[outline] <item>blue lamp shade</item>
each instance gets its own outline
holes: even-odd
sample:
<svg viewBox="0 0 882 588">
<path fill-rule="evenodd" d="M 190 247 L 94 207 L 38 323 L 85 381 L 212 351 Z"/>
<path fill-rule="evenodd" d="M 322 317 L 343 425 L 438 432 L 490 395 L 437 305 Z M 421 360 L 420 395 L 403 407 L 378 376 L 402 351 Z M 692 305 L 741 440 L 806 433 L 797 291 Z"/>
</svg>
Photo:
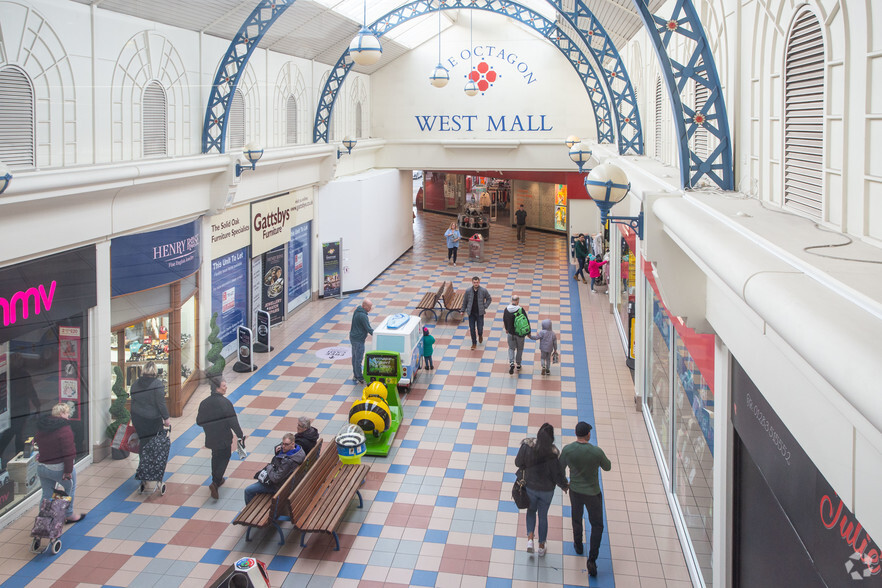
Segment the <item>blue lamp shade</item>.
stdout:
<svg viewBox="0 0 882 588">
<path fill-rule="evenodd" d="M 581 173 L 583 170 L 583 166 L 588 162 L 592 155 L 592 151 L 589 145 L 580 141 L 578 141 L 570 146 L 569 156 L 573 162 L 577 163 L 577 164 Z M 567 141 L 569 142 L 569 137 Z"/>
<path fill-rule="evenodd" d="M 433 70 L 429 77 L 431 85 L 437 88 L 442 88 L 446 86 L 449 81 L 449 71 L 439 63 Z"/>
<path fill-rule="evenodd" d="M 12 176 L 8 168 L 4 163 L 0 162 L 0 194 L 2 194 L 8 186 L 12 180 Z"/>
<path fill-rule="evenodd" d="M 471 97 L 476 95 L 479 91 L 476 82 L 470 79 L 469 80 L 464 87 L 464 91 L 466 95 Z"/>
<path fill-rule="evenodd" d="M 382 48 L 379 39 L 364 25 L 350 44 L 349 49 L 349 54 L 353 61 L 358 65 L 367 66 L 375 64 L 382 57 Z"/>
</svg>

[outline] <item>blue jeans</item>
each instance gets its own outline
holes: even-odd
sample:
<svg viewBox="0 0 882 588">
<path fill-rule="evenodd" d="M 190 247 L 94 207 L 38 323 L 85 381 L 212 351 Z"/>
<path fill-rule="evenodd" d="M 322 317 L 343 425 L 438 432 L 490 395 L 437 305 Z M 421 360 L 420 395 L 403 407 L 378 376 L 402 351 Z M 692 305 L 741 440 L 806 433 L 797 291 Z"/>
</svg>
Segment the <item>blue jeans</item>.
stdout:
<svg viewBox="0 0 882 588">
<path fill-rule="evenodd" d="M 584 280 L 585 276 L 584 275 L 584 271 L 587 259 L 583 257 L 577 257 L 578 266 L 578 270 L 575 272 L 574 276 L 580 276 Z"/>
<path fill-rule="evenodd" d="M 477 334 L 483 337 L 484 315 L 480 315 L 476 316 L 469 314 L 469 326 L 472 344 L 475 345 L 477 344 L 476 328 L 477 328 Z M 473 304 L 477 304 L 476 300 Z"/>
<path fill-rule="evenodd" d="M 352 347 L 352 363 L 354 379 L 357 381 L 363 379 L 363 375 L 362 364 L 365 351 L 365 340 L 357 341 L 350 338 L 350 342 Z"/>
<path fill-rule="evenodd" d="M 52 464 L 46 465 L 38 462 L 37 468 L 37 472 L 41 482 L 42 494 L 42 499 L 51 499 L 54 491 L 56 482 L 62 486 L 71 499 L 68 505 L 67 512 L 67 517 L 70 518 L 74 516 L 74 511 L 73 506 L 76 481 L 76 470 L 73 471 L 71 480 L 63 480 L 63 464 Z M 55 465 L 60 466 L 56 469 Z"/>
<path fill-rule="evenodd" d="M 527 487 L 527 494 L 530 499 L 530 505 L 527 510 L 526 519 L 527 531 L 528 535 L 534 533 L 538 510 L 538 542 L 543 545 L 546 541 L 548 528 L 548 521 L 547 514 L 551 504 L 554 494 L 554 489 L 547 491 L 533 490 Z"/>
<path fill-rule="evenodd" d="M 245 488 L 244 492 L 246 506 L 257 494 L 274 494 L 276 490 L 259 482 L 255 482 Z"/>
</svg>

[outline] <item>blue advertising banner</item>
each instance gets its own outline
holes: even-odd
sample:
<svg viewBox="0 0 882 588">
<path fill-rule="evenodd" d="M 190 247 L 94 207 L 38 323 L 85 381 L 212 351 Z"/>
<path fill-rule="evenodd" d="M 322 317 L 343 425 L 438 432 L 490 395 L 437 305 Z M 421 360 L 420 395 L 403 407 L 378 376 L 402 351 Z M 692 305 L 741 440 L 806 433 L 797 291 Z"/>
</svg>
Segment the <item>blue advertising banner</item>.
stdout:
<svg viewBox="0 0 882 588">
<path fill-rule="evenodd" d="M 145 290 L 177 281 L 196 272 L 201 266 L 201 218 L 190 223 L 161 230 L 115 238 L 111 243 L 111 281 L 112 297 Z"/>
<path fill-rule="evenodd" d="M 311 275 L 311 220 L 291 229 L 291 236 L 289 245 L 288 266 L 288 310 L 290 311 L 309 299 L 311 294 L 311 285 L 310 281 Z"/>
<path fill-rule="evenodd" d="M 218 335 L 224 345 L 222 353 L 225 357 L 236 351 L 237 343 L 237 327 L 247 325 L 249 292 L 248 291 L 248 246 L 212 261 L 212 294 L 211 298 L 212 312 L 218 314 L 217 323 L 220 330 Z"/>
</svg>

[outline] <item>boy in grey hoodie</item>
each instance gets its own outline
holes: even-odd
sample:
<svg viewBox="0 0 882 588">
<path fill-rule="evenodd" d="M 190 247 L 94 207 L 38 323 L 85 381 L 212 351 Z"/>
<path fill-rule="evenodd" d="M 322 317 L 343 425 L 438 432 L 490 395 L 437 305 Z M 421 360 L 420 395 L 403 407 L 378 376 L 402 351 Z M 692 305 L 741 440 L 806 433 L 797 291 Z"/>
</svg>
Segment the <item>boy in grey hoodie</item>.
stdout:
<svg viewBox="0 0 882 588">
<path fill-rule="evenodd" d="M 538 340 L 541 355 L 542 375 L 550 374 L 550 366 L 552 362 L 552 353 L 557 354 L 557 338 L 555 333 L 551 328 L 552 324 L 550 319 L 544 319 L 541 323 L 542 329 L 538 331 L 536 335 L 530 334 L 529 337 L 534 340 Z"/>
</svg>

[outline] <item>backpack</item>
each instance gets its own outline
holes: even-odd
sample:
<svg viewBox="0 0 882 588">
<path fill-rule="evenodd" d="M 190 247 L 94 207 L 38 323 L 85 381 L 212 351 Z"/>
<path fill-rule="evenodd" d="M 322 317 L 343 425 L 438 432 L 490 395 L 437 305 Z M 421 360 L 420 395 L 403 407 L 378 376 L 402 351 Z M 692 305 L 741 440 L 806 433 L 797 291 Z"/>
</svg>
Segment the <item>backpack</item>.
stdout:
<svg viewBox="0 0 882 588">
<path fill-rule="evenodd" d="M 529 321 L 523 309 L 521 308 L 514 314 L 514 330 L 516 335 L 522 337 L 530 334 L 531 330 Z"/>
</svg>

